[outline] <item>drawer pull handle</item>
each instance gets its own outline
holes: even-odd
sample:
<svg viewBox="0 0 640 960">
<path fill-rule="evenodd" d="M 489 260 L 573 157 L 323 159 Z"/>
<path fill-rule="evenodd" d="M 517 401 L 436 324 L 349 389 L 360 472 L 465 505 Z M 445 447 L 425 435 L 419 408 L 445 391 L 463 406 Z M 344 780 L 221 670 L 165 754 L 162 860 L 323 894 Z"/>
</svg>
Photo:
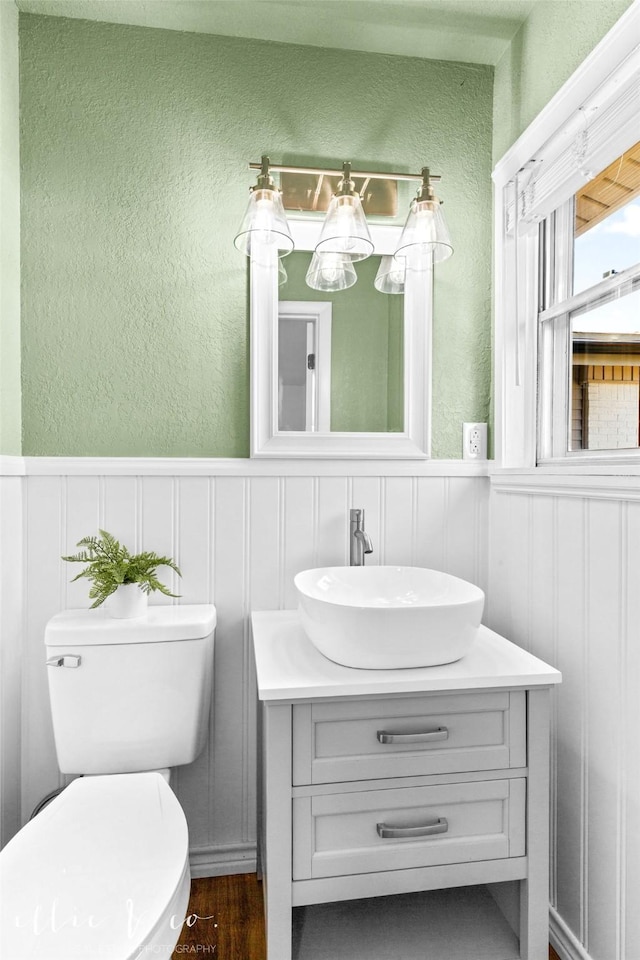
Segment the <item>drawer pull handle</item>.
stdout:
<svg viewBox="0 0 640 960">
<path fill-rule="evenodd" d="M 390 733 L 382 730 L 377 732 L 377 738 L 379 742 L 383 744 L 396 743 L 414 743 L 440 741 L 448 739 L 449 732 L 446 727 L 439 727 L 433 730 L 410 733 Z"/>
<path fill-rule="evenodd" d="M 439 818 L 426 824 L 410 827 L 390 826 L 383 823 L 377 823 L 376 827 L 378 835 L 384 839 L 390 838 L 391 839 L 413 837 L 422 837 L 445 833 L 448 831 L 448 822 L 446 818 Z"/>
</svg>

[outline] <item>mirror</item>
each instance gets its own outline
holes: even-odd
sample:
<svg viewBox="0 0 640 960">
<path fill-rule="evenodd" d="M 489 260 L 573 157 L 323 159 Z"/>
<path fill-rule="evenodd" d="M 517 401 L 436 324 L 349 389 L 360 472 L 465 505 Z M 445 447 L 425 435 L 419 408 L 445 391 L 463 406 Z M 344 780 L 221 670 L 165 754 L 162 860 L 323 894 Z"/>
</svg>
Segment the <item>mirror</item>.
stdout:
<svg viewBox="0 0 640 960">
<path fill-rule="evenodd" d="M 430 351 L 432 271 L 424 266 L 407 269 L 404 295 L 381 294 L 373 287 L 381 256 L 394 251 L 400 228 L 374 225 L 371 229 L 375 255 L 355 265 L 358 282 L 348 289 L 333 293 L 311 289 L 304 281 L 321 224 L 312 220 L 290 221 L 296 249 L 280 263 L 251 264 L 251 456 L 256 457 L 319 457 L 372 458 L 379 457 L 426 458 L 429 454 Z M 279 286 L 278 267 L 286 269 L 287 280 Z"/>
</svg>

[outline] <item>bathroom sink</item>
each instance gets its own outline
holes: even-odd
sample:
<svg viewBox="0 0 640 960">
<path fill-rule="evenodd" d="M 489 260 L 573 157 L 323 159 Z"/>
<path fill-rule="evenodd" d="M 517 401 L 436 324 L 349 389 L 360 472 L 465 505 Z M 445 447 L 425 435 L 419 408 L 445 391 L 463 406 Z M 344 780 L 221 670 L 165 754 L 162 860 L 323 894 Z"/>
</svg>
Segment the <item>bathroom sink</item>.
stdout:
<svg viewBox="0 0 640 960">
<path fill-rule="evenodd" d="M 478 586 L 446 573 L 425 568 L 402 566 L 369 566 L 339 567 L 335 566 L 302 571 L 293 578 L 299 599 L 299 612 L 303 629 L 316 648 L 330 660 L 349 667 L 383 669 L 429 666 L 456 661 L 465 655 L 477 634 L 484 608 L 484 593 Z"/>
</svg>

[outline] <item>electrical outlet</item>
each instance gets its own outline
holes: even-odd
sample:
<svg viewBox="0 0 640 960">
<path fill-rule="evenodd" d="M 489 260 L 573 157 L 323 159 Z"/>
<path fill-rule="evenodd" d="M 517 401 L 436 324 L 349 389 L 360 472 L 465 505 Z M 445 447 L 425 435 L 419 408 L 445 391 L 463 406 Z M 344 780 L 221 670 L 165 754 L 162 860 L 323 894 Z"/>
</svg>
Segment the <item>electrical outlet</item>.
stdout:
<svg viewBox="0 0 640 960">
<path fill-rule="evenodd" d="M 487 458 L 487 423 L 463 423 L 463 459 L 477 459 L 482 460 Z"/>
</svg>

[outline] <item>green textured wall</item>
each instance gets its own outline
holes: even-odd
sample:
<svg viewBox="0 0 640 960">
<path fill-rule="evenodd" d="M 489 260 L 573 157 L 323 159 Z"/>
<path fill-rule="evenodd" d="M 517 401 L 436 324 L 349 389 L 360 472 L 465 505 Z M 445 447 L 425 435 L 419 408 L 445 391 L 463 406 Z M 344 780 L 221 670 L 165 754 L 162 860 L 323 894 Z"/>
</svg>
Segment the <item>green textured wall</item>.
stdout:
<svg viewBox="0 0 640 960">
<path fill-rule="evenodd" d="M 374 283 L 381 257 L 372 257 L 354 265 L 358 278 L 356 285 L 334 294 L 310 289 L 304 280 L 310 261 L 311 253 L 295 252 L 284 259 L 288 279 L 279 290 L 280 300 L 324 301 L 332 303 L 331 364 L 331 429 L 335 431 L 376 432 L 402 429 L 402 414 L 398 423 L 398 405 L 404 400 L 398 360 L 398 322 L 404 297 L 381 294 L 375 290 Z"/>
<path fill-rule="evenodd" d="M 18 13 L 14 3 L 0 2 L 0 454 L 17 455 L 21 454 L 20 321 L 20 200 L 18 52 Z"/>
<path fill-rule="evenodd" d="M 251 181 L 246 164 L 268 151 L 274 163 L 321 158 L 332 164 L 349 157 L 358 166 L 417 171 L 425 162 L 444 177 L 440 188 L 456 249 L 455 256 L 437 269 L 434 332 L 433 451 L 435 457 L 459 457 L 462 420 L 487 420 L 490 389 L 490 202 L 492 71 L 489 67 L 282 45 L 152 29 L 27 15 L 21 17 L 23 381 L 24 453 L 31 455 L 247 456 L 249 446 L 247 269 L 232 243 Z"/>
<path fill-rule="evenodd" d="M 494 121 L 494 139 L 493 156 L 496 163 L 566 81 L 631 4 L 631 0 L 537 0 L 528 18 L 515 36 L 509 48 L 495 68 Z"/>
</svg>

